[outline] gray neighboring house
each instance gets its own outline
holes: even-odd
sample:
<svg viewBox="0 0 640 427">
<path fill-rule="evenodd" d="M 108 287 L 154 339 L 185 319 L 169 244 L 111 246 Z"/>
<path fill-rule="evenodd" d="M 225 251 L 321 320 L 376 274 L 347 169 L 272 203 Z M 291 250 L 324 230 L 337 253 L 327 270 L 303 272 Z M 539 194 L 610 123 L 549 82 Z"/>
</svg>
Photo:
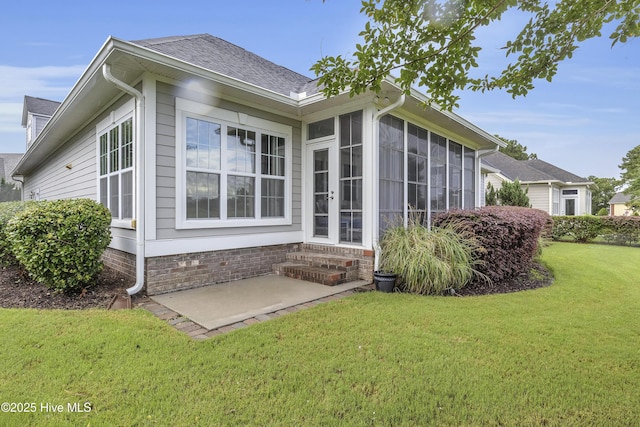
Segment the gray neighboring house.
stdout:
<svg viewBox="0 0 640 427">
<path fill-rule="evenodd" d="M 49 120 L 53 115 L 61 103 L 59 102 L 41 98 L 29 96 L 25 96 L 23 106 L 22 125 L 26 130 L 26 144 L 27 149 L 37 137 Z"/>
<path fill-rule="evenodd" d="M 545 211 L 551 215 L 587 215 L 591 214 L 592 197 L 590 187 L 593 183 L 586 179 L 539 159 L 517 160 L 499 151 L 482 158 L 483 178 L 485 191 L 489 182 L 495 189 L 499 189 L 504 181 L 514 182 L 517 178 L 523 188 L 528 190 L 528 196 L 532 207 Z"/>
<path fill-rule="evenodd" d="M 202 34 L 133 41 L 108 38 L 64 101 L 27 150 L 13 174 L 24 180 L 24 194 L 46 199 L 87 197 L 102 203 L 112 211 L 112 242 L 104 257 L 105 264 L 128 274 L 137 281 L 128 291 L 131 295 L 145 288 L 149 295 L 275 273 L 330 284 L 359 279 L 372 280 L 376 242 L 390 219 L 406 221 L 413 209 L 431 214 L 453 208 L 474 208 L 481 205 L 480 158 L 505 143 L 455 114 L 425 106 L 426 97 L 415 90 L 405 95 L 389 76 L 379 92 L 350 97 L 347 91 L 328 99 L 318 91 L 317 81 L 278 65 L 219 38 Z"/>
<path fill-rule="evenodd" d="M 4 178 L 5 182 L 16 184 L 19 188 L 20 182 L 12 180 L 11 172 L 13 171 L 23 155 L 22 153 L 0 153 L 0 178 Z"/>
</svg>

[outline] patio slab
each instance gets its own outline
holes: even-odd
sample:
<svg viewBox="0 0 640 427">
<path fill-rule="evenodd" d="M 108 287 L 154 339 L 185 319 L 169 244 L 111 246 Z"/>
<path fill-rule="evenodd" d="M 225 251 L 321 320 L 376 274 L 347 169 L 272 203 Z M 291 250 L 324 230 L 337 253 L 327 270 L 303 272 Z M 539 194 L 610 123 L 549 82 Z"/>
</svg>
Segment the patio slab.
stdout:
<svg viewBox="0 0 640 427">
<path fill-rule="evenodd" d="M 174 311 L 209 330 L 216 329 L 227 325 L 231 325 L 261 315 L 275 312 L 346 291 L 368 285 L 369 281 L 356 281 L 334 286 L 328 286 L 299 280 L 277 275 L 267 275 L 258 277 L 153 296 L 152 300 Z"/>
</svg>

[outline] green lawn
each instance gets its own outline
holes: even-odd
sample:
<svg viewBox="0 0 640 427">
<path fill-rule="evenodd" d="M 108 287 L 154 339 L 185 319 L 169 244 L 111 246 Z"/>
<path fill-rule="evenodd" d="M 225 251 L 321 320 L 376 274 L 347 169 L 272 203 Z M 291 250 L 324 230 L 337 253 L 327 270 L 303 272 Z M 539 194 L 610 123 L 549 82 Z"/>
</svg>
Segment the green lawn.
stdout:
<svg viewBox="0 0 640 427">
<path fill-rule="evenodd" d="M 0 413 L 0 425 L 141 425 L 177 426 L 248 425 L 356 425 L 405 426 L 426 425 L 562 425 L 640 425 L 640 248 L 557 243 L 545 249 L 544 260 L 555 271 L 556 282 L 547 288 L 513 294 L 478 297 L 426 297 L 398 294 L 366 293 L 332 302 L 205 341 L 193 341 L 143 310 L 64 312 L 60 311 L 0 310 L 0 402 L 35 403 L 36 413 Z M 67 405 L 77 403 L 82 410 L 86 401 L 92 405 L 91 412 L 71 413 Z M 65 412 L 50 412 L 60 403 Z"/>
</svg>

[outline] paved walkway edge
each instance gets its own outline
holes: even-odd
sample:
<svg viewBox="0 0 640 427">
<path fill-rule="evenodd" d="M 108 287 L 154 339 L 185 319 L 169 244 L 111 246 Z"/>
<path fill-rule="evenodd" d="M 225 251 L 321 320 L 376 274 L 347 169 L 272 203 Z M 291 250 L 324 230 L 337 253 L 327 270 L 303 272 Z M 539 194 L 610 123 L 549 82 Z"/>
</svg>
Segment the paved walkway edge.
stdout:
<svg viewBox="0 0 640 427">
<path fill-rule="evenodd" d="M 145 296 L 136 306 L 147 310 L 160 319 L 165 321 L 170 325 L 194 339 L 199 340 L 203 340 L 265 321 L 270 320 L 291 313 L 309 308 L 327 302 L 341 299 L 361 292 L 370 291 L 374 289 L 374 284 L 364 286 L 325 297 L 279 310 L 271 313 L 258 315 L 236 323 L 209 330 L 161 304 L 158 303 Z"/>
</svg>

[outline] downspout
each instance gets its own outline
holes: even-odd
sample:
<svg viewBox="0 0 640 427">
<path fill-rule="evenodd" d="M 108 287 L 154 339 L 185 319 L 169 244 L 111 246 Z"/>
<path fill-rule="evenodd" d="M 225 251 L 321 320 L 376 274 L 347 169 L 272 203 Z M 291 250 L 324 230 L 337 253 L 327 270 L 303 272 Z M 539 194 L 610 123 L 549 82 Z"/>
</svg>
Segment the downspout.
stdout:
<svg viewBox="0 0 640 427">
<path fill-rule="evenodd" d="M 374 143 L 373 145 L 376 150 L 374 157 L 376 161 L 379 161 L 379 121 L 381 117 L 391 111 L 401 107 L 405 102 L 406 96 L 403 92 L 398 99 L 393 103 L 373 114 L 373 124 Z M 378 271 L 378 265 L 380 254 L 380 250 L 377 244 L 377 230 L 374 230 L 374 249 L 375 253 L 374 264 L 374 271 Z M 375 188 L 378 189 L 378 183 L 376 183 Z M 376 170 L 379 170 L 376 165 Z M 379 230 L 379 223 L 378 228 Z"/>
<path fill-rule="evenodd" d="M 104 63 L 102 69 L 103 75 L 105 79 L 113 84 L 122 91 L 136 98 L 136 148 L 135 152 L 136 158 L 136 185 L 137 189 L 136 206 L 138 221 L 135 221 L 136 237 L 136 283 L 131 287 L 126 290 L 129 295 L 133 295 L 139 292 L 143 289 L 145 281 L 144 273 L 145 261 L 145 237 L 144 230 L 145 226 L 144 222 L 145 214 L 145 191 L 144 180 L 145 174 L 144 165 L 144 136 L 142 123 L 144 119 L 145 103 L 143 94 L 139 91 L 114 77 L 111 73 L 111 65 Z"/>
</svg>

